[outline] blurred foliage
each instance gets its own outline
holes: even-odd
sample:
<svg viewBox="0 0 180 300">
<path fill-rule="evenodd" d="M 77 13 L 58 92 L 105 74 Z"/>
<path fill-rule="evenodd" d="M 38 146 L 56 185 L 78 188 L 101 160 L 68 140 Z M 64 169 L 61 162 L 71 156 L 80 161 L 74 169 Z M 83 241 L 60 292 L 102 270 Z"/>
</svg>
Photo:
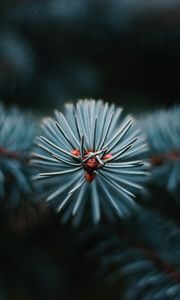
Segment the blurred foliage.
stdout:
<svg viewBox="0 0 180 300">
<path fill-rule="evenodd" d="M 140 0 L 132 1 L 106 0 L 102 1 L 90 0 L 46 0 L 42 1 L 12 0 L 2 0 L 0 4 L 0 24 L 1 28 L 0 37 L 0 96 L 7 103 L 17 103 L 24 106 L 37 108 L 40 112 L 51 110 L 55 107 L 60 108 L 62 102 L 80 97 L 89 97 L 109 99 L 120 103 L 130 109 L 137 110 L 159 104 L 168 105 L 178 100 L 180 95 L 179 86 L 179 75 L 180 61 L 179 57 L 180 43 L 179 37 L 180 25 L 180 1 L 169 0 L 144 1 Z"/>
<path fill-rule="evenodd" d="M 169 106 L 173 103 L 177 103 L 180 97 L 179 80 L 180 58 L 180 0 L 174 0 L 75 0 L 0 0 L 0 98 L 6 106 L 17 105 L 31 111 L 36 115 L 51 114 L 54 108 L 60 109 L 66 101 L 87 97 L 99 98 L 119 104 L 129 111 L 135 111 L 138 115 L 150 108 Z M 68 225 L 62 225 L 57 214 L 41 204 L 28 203 L 24 200 L 19 207 L 14 207 L 5 216 L 1 210 L 0 227 L 0 300 L 28 300 L 35 299 L 42 300 L 71 299 L 75 300 L 106 299 L 120 300 L 124 283 L 122 278 L 112 284 L 107 286 L 103 280 L 97 280 L 95 273 L 97 266 L 96 261 L 89 260 L 87 255 L 89 248 L 97 245 L 98 240 L 107 240 L 114 229 L 110 228 L 108 233 L 101 231 L 98 239 L 88 235 L 85 244 L 82 230 L 86 230 L 87 224 L 83 223 L 79 229 L 73 229 Z M 155 201 L 151 201 L 147 198 L 146 207 L 161 211 L 167 218 L 179 220 L 179 208 L 165 189 L 161 190 L 154 186 L 151 191 Z"/>
</svg>

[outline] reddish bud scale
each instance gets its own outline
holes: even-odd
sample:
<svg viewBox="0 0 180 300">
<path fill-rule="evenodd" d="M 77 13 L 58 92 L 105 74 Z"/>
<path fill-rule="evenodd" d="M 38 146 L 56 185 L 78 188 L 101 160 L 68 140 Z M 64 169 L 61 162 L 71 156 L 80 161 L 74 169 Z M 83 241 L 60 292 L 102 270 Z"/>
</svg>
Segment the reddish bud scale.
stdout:
<svg viewBox="0 0 180 300">
<path fill-rule="evenodd" d="M 2 147 L 0 147 L 0 154 L 6 154 L 7 152 L 6 148 Z"/>
<path fill-rule="evenodd" d="M 99 166 L 99 162 L 97 161 L 95 157 L 91 158 L 86 162 L 86 169 L 88 172 L 92 172 L 96 170 L 97 170 L 98 166 Z"/>
<path fill-rule="evenodd" d="M 86 181 L 89 183 L 91 183 L 95 178 L 96 177 L 96 173 L 92 172 L 90 173 L 86 172 L 85 175 Z"/>
<path fill-rule="evenodd" d="M 175 160 L 180 160 L 180 152 L 178 151 L 173 151 L 168 153 L 160 155 L 155 155 L 150 158 L 150 161 L 151 165 L 155 167 L 158 166 L 163 165 L 161 164 L 165 163 L 170 160 L 177 161 Z"/>
<path fill-rule="evenodd" d="M 108 158 L 112 158 L 112 154 L 109 153 L 109 154 L 104 155 L 102 159 L 105 160 L 110 159 Z"/>
<path fill-rule="evenodd" d="M 7 149 L 4 147 L 0 147 L 0 155 L 13 159 L 25 161 L 26 159 L 23 157 L 22 156 L 20 153 L 15 152 L 11 152 Z"/>
<path fill-rule="evenodd" d="M 95 179 L 96 175 L 95 171 L 101 166 L 101 165 L 97 159 L 95 158 L 97 157 L 91 157 L 85 162 L 83 166 L 85 171 L 85 175 L 86 181 L 90 183 Z M 73 149 L 71 152 L 72 155 L 79 157 L 80 155 L 80 150 L 78 149 Z M 110 158 L 112 158 L 112 154 L 108 153 L 110 154 L 105 154 L 102 158 L 102 160 L 106 160 Z M 85 151 L 85 157 L 81 158 L 83 159 L 87 157 L 90 153 L 93 153 L 93 151 L 89 150 Z"/>
<path fill-rule="evenodd" d="M 180 158 L 180 151 L 172 151 L 169 156 L 171 156 L 169 157 L 173 160 L 179 160 Z"/>
<path fill-rule="evenodd" d="M 80 156 L 80 150 L 76 149 L 73 149 L 71 152 L 72 155 L 76 156 Z"/>
</svg>

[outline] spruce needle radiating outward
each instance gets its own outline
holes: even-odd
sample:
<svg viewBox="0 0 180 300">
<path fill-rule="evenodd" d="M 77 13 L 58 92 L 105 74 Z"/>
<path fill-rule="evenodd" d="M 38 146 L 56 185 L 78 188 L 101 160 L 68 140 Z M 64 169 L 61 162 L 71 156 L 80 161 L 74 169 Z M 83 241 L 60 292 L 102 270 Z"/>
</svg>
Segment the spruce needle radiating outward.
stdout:
<svg viewBox="0 0 180 300">
<path fill-rule="evenodd" d="M 131 211 L 136 205 L 134 200 L 136 192 L 142 191 L 142 185 L 148 173 L 141 157 L 146 148 L 145 142 L 138 130 L 133 118 L 129 116 L 122 121 L 122 109 L 101 101 L 87 100 L 79 100 L 76 106 L 70 105 L 66 106 L 67 115 L 55 111 L 56 120 L 48 118 L 42 127 L 42 135 L 39 139 L 38 153 L 35 154 L 34 162 L 40 171 L 36 178 L 52 186 L 54 191 L 48 195 L 47 200 L 55 203 L 58 211 L 65 210 L 71 210 L 67 215 L 76 216 L 78 211 L 85 208 L 83 204 L 87 197 L 91 202 L 93 222 L 98 223 L 101 217 L 101 204 L 105 201 L 110 204 L 116 214 L 120 217 L 125 217 L 124 212 Z"/>
</svg>

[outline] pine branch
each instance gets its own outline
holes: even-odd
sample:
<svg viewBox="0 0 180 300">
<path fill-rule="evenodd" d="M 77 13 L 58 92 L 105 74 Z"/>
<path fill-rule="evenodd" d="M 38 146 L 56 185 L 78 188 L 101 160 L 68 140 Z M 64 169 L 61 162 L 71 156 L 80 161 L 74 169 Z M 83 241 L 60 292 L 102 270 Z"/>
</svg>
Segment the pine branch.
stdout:
<svg viewBox="0 0 180 300">
<path fill-rule="evenodd" d="M 146 135 L 149 146 L 149 151 L 148 156 L 151 164 L 152 170 L 152 179 L 155 185 L 160 186 L 164 188 L 168 191 L 175 197 L 179 200 L 180 186 L 180 124 L 179 120 L 180 110 L 180 106 L 175 106 L 167 110 L 156 111 L 152 114 L 148 115 L 142 119 L 141 124 L 142 129 Z"/>
<path fill-rule="evenodd" d="M 142 185 L 145 181 L 148 174 L 146 165 L 140 160 L 147 147 L 143 138 L 137 129 L 133 119 L 129 115 L 122 120 L 122 109 L 101 101 L 88 100 L 80 101 L 74 106 L 71 104 L 66 105 L 65 117 L 61 112 L 55 112 L 56 119 L 45 118 L 42 125 L 42 135 L 38 140 L 38 146 L 32 162 L 41 172 L 37 175 L 37 179 L 44 183 L 45 188 L 49 185 L 51 189 L 46 199 L 48 202 L 56 207 L 57 211 L 64 211 L 63 221 L 67 221 L 73 215 L 76 219 L 76 223 L 80 222 L 84 209 L 84 205 L 87 198 L 89 199 L 92 205 L 92 215 L 94 223 L 98 223 L 101 217 L 101 205 L 108 216 L 113 211 L 121 218 L 126 217 L 132 210 L 136 209 L 136 204 L 134 200 L 136 194 L 142 191 Z"/>
<path fill-rule="evenodd" d="M 1 202 L 7 208 L 18 206 L 22 197 L 28 197 L 32 192 L 31 175 L 32 177 L 33 171 L 29 165 L 30 157 L 30 153 L 33 148 L 33 140 L 37 132 L 37 126 L 36 122 L 34 118 L 28 114 L 21 114 L 16 108 L 12 108 L 7 111 L 1 104 L 0 109 L 1 118 L 0 121 L 0 194 Z"/>
<path fill-rule="evenodd" d="M 109 232 L 109 236 L 97 243 L 89 252 L 88 256 L 92 259 L 96 258 L 99 265 L 99 269 L 98 273 L 100 277 L 104 276 L 108 283 L 123 281 L 125 283 L 125 289 L 122 299 L 130 300 L 141 299 L 155 299 L 164 300 L 169 299 L 173 300 L 178 299 L 180 291 L 180 256 L 179 252 L 180 242 L 180 231 L 176 224 L 163 218 L 159 215 L 142 209 L 133 219 L 121 225 L 120 229 L 115 229 L 116 233 Z"/>
</svg>

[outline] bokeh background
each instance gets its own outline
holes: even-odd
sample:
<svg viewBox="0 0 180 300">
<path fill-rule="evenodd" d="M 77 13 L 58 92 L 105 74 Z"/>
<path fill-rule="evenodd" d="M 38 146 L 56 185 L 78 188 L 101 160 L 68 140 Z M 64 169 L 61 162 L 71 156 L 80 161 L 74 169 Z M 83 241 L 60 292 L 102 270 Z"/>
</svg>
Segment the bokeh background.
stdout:
<svg viewBox="0 0 180 300">
<path fill-rule="evenodd" d="M 180 101 L 180 0 L 0 0 L 0 99 L 7 106 L 15 105 L 26 110 L 30 110 L 39 115 L 51 114 L 54 108 L 61 109 L 65 102 L 87 97 L 98 98 L 115 102 L 125 107 L 126 111 L 132 111 L 138 114 L 151 109 L 170 106 Z M 89 244 L 84 248 L 80 247 L 73 229 L 61 226 L 57 216 L 52 212 L 45 212 L 44 208 L 21 207 L 1 223 L 0 230 L 0 300 L 63 299 L 83 300 L 98 299 L 120 299 L 122 282 L 116 286 L 106 287 L 102 282 L 94 283 L 93 264 L 88 265 L 84 254 L 88 248 Z M 95 241 L 91 240 L 90 245 Z"/>
<path fill-rule="evenodd" d="M 115 101 L 131 110 L 142 111 L 148 107 L 168 106 L 179 101 L 180 97 L 179 79 L 180 61 L 180 0 L 174 0 L 59 0 L 0 0 L 0 98 L 6 103 L 10 104 L 15 103 L 26 108 L 35 109 L 42 113 L 51 111 L 56 107 L 60 108 L 63 102 L 86 97 L 102 98 L 106 100 Z"/>
</svg>

